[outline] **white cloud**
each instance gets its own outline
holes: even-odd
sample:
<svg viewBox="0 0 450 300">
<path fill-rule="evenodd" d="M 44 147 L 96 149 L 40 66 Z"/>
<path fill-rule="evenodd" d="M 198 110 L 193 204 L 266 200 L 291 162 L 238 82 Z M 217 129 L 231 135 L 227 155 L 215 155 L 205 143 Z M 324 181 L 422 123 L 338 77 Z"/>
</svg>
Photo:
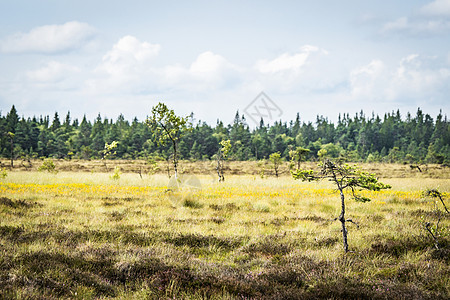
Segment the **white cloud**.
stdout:
<svg viewBox="0 0 450 300">
<path fill-rule="evenodd" d="M 309 53 L 300 53 L 292 55 L 285 53 L 271 61 L 263 60 L 257 62 L 257 69 L 262 73 L 273 73 L 290 70 L 297 71 L 304 65 L 308 57 Z"/>
<path fill-rule="evenodd" d="M 48 25 L 37 27 L 26 33 L 17 33 L 8 37 L 2 41 L 0 41 L 0 51 L 7 53 L 36 53 L 51 54 L 70 51 L 83 47 L 87 43 L 95 36 L 95 29 L 88 24 L 74 21 L 59 25 Z"/>
<path fill-rule="evenodd" d="M 80 72 L 79 68 L 71 65 L 65 64 L 55 61 L 51 61 L 45 66 L 39 69 L 33 70 L 26 73 L 27 78 L 31 81 L 36 82 L 46 83 L 57 82 L 63 80 L 70 76 L 71 74 Z"/>
<path fill-rule="evenodd" d="M 229 89 L 242 80 L 243 69 L 233 64 L 220 55 L 210 51 L 206 51 L 198 55 L 188 68 L 178 64 L 165 66 L 166 67 L 153 69 L 154 76 L 158 77 L 159 86 L 169 90 L 182 90 L 194 92 L 198 92 L 223 89 Z"/>
<path fill-rule="evenodd" d="M 300 52 L 294 54 L 284 53 L 272 60 L 259 60 L 256 64 L 256 68 L 259 72 L 264 73 L 274 73 L 288 71 L 299 72 L 301 68 L 305 65 L 311 53 L 319 51 L 318 47 L 307 45 L 302 47 Z"/>
<path fill-rule="evenodd" d="M 450 78 L 450 69 L 440 66 L 435 64 L 434 58 L 425 58 L 415 54 L 414 55 L 410 55 L 402 59 L 393 74 L 388 91 L 388 98 L 392 99 L 407 98 L 415 98 L 428 99 L 448 89 Z"/>
<path fill-rule="evenodd" d="M 388 22 L 383 26 L 383 30 L 384 32 L 395 31 L 404 30 L 411 26 L 410 25 L 407 17 L 401 17 L 394 21 Z"/>
<path fill-rule="evenodd" d="M 369 64 L 365 66 L 359 67 L 350 72 L 350 77 L 351 95 L 357 98 L 370 97 L 380 94 L 376 91 L 379 87 L 380 83 L 383 79 L 382 75 L 385 70 L 385 65 L 382 61 L 378 60 L 372 60 Z"/>
<path fill-rule="evenodd" d="M 223 57 L 217 54 L 212 53 L 211 51 L 206 51 L 208 52 L 201 53 L 194 62 L 193 62 L 188 70 L 194 74 L 212 74 L 224 69 L 232 68 L 232 65 Z"/>
<path fill-rule="evenodd" d="M 436 0 L 422 7 L 420 11 L 422 14 L 432 16 L 446 16 L 450 17 L 450 0 Z"/>
<path fill-rule="evenodd" d="M 332 58 L 328 55 L 328 51 L 315 46 L 305 45 L 294 53 L 283 53 L 271 60 L 265 59 L 261 59 L 256 62 L 254 66 L 254 73 L 250 75 L 255 78 L 248 76 L 250 80 L 258 79 L 259 85 L 268 89 L 285 93 L 302 92 L 316 90 L 328 90 L 337 83 L 336 71 L 331 70 L 324 75 L 323 71 Z"/>
<path fill-rule="evenodd" d="M 232 84 L 240 75 L 240 68 L 239 68 L 228 61 L 222 56 L 209 51 L 200 54 L 190 66 L 186 73 L 188 81 L 192 81 L 193 84 L 198 86 L 194 89 L 203 88 L 209 89 L 212 88 L 221 88 L 225 87 L 229 84 Z"/>
<path fill-rule="evenodd" d="M 178 64 L 168 65 L 161 67 L 155 66 L 154 59 L 160 52 L 160 45 L 143 42 L 132 36 L 124 36 L 103 57 L 102 61 L 94 71 L 95 77 L 87 81 L 88 88 L 94 92 L 98 92 L 141 93 L 147 93 L 176 90 L 195 91 L 223 88 L 233 83 L 240 74 L 238 68 L 219 55 L 209 51 L 203 52 L 187 67 Z"/>
<path fill-rule="evenodd" d="M 444 34 L 450 32 L 450 0 L 436 0 L 424 6 L 419 9 L 417 14 L 409 16 L 403 16 L 393 21 L 385 23 L 381 31 L 384 34 L 398 34 L 406 36 L 419 37 L 427 37 Z"/>
<path fill-rule="evenodd" d="M 437 35 L 445 33 L 450 31 L 450 21 L 441 19 L 415 19 L 411 20 L 406 17 L 402 17 L 394 21 L 386 23 L 383 27 L 382 32 L 385 33 L 396 33 L 405 34 L 409 36 L 422 36 L 426 37 L 432 35 Z"/>
<path fill-rule="evenodd" d="M 416 53 L 405 57 L 400 60 L 397 66 L 389 66 L 379 60 L 375 60 L 365 66 L 357 68 L 351 72 L 349 79 L 352 99 L 366 101 L 381 101 L 398 102 L 409 101 L 412 99 L 419 101 L 430 101 L 430 99 L 439 99 L 441 94 L 443 95 L 449 92 L 450 80 L 450 68 L 442 67 L 435 57 L 422 57 Z"/>
<path fill-rule="evenodd" d="M 152 65 L 154 58 L 158 56 L 161 48 L 160 44 L 153 44 L 146 42 L 142 42 L 135 37 L 127 35 L 119 39 L 117 43 L 113 45 L 112 49 L 107 52 L 92 73 L 92 77 L 86 80 L 86 88 L 91 93 L 97 94 L 102 93 L 111 94 L 115 93 L 124 94 L 138 94 L 155 87 L 155 83 L 154 69 Z"/>
<path fill-rule="evenodd" d="M 118 41 L 113 47 L 112 49 L 103 56 L 102 63 L 97 69 L 97 71 L 104 71 L 107 73 L 114 75 L 119 75 L 125 72 L 132 72 L 137 69 L 144 69 L 153 58 L 158 55 L 161 47 L 157 44 L 151 44 L 147 42 L 140 42 L 136 37 L 130 36 L 125 36 Z"/>
</svg>

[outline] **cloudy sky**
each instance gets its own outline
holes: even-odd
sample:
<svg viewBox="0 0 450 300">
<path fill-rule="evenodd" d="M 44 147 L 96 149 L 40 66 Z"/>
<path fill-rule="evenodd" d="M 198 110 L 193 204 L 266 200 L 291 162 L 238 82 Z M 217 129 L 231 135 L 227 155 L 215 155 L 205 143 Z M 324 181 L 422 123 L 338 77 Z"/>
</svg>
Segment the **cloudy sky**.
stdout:
<svg viewBox="0 0 450 300">
<path fill-rule="evenodd" d="M 85 115 L 92 120 L 99 114 L 115 120 L 121 112 L 128 119 L 136 117 L 143 121 L 154 105 L 162 101 L 182 116 L 194 112 L 196 119 L 215 125 L 218 118 L 227 123 L 232 122 L 236 111 L 246 114 L 250 125 L 252 116 L 264 115 L 270 124 L 276 119 L 293 120 L 298 111 L 303 121 L 313 121 L 320 113 L 335 122 L 339 113 L 355 113 L 363 109 L 368 116 L 373 112 L 380 115 L 398 109 L 405 115 L 409 110 L 414 115 L 418 107 L 435 117 L 441 108 L 446 115 L 450 110 L 450 0 L 420 0 L 372 1 L 350 0 L 287 1 L 243 0 L 220 1 L 72 0 L 0 0 L 0 107 L 3 116 L 15 105 L 21 116 L 53 115 L 55 111 L 64 116 L 69 110 L 74 118 Z M 263 90 L 269 98 L 256 98 Z"/>
</svg>

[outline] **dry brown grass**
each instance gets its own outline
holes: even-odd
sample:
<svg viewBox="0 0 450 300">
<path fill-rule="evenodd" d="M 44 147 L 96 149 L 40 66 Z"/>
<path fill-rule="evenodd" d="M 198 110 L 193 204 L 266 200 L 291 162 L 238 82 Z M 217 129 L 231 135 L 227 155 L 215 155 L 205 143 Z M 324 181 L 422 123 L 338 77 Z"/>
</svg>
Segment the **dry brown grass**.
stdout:
<svg viewBox="0 0 450 300">
<path fill-rule="evenodd" d="M 152 171 L 152 166 L 147 162 L 143 160 L 106 160 L 106 168 L 104 162 L 100 160 L 79 160 L 75 159 L 71 160 L 55 159 L 54 161 L 57 171 L 76 172 L 112 172 L 116 166 L 120 168 L 123 173 L 147 174 Z M 411 168 L 409 164 L 371 163 L 357 163 L 361 168 L 366 171 L 377 174 L 379 178 L 431 178 L 450 179 L 450 168 L 441 165 L 433 164 L 425 165 L 421 166 L 422 173 L 416 169 Z M 249 175 L 270 177 L 275 175 L 273 169 L 269 162 L 251 161 L 227 161 L 225 164 L 225 176 L 234 175 Z M 216 175 L 216 161 L 180 161 L 179 166 L 180 173 L 197 174 L 209 174 Z M 35 159 L 31 163 L 20 160 L 16 160 L 14 171 L 36 171 L 41 164 L 43 160 Z M 165 161 L 161 161 L 157 162 L 157 174 L 167 174 L 168 163 Z M 284 161 L 279 171 L 281 176 L 289 176 L 289 163 Z M 317 169 L 317 162 L 305 162 L 300 166 L 303 168 Z M 8 168 L 9 164 L 9 160 L 4 159 L 0 161 L 0 166 Z M 170 172 L 173 173 L 172 166 L 169 164 Z"/>
</svg>

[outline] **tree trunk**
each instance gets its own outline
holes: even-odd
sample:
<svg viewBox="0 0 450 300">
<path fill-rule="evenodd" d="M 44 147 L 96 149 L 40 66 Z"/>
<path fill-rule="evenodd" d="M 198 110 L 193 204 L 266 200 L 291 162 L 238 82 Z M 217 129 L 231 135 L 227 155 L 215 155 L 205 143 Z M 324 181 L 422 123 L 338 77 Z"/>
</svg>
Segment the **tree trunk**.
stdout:
<svg viewBox="0 0 450 300">
<path fill-rule="evenodd" d="M 221 162 L 220 152 L 219 151 L 217 158 L 217 167 L 218 181 L 221 182 L 223 177 L 222 173 L 222 169 Z"/>
<path fill-rule="evenodd" d="M 449 213 L 450 213 L 445 204 L 443 199 L 442 198 L 441 194 L 440 193 L 437 195 L 445 209 L 446 212 Z"/>
<path fill-rule="evenodd" d="M 176 179 L 178 178 L 177 165 L 178 164 L 177 157 L 177 147 L 176 142 L 173 142 L 173 152 L 174 150 L 173 161 L 175 177 Z"/>
<path fill-rule="evenodd" d="M 223 182 L 224 181 L 223 168 L 223 161 L 222 152 L 219 150 L 217 154 L 217 168 L 218 180 L 219 182 Z"/>
<path fill-rule="evenodd" d="M 343 191 L 339 186 L 341 201 L 341 213 L 339 217 L 339 221 L 340 221 L 342 225 L 343 243 L 345 252 L 348 252 L 347 230 L 346 228 L 345 221 L 346 223 L 345 216 L 345 199 Z"/>
<path fill-rule="evenodd" d="M 167 171 L 168 177 L 170 180 L 170 155 L 167 159 Z"/>
</svg>

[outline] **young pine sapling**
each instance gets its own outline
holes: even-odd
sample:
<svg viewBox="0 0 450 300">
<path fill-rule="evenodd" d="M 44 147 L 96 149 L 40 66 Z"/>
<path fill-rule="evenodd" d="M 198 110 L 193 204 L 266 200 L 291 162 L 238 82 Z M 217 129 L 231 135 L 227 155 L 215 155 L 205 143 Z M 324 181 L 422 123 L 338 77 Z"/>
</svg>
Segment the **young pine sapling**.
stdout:
<svg viewBox="0 0 450 300">
<path fill-rule="evenodd" d="M 224 161 L 227 157 L 229 152 L 231 149 L 231 144 L 230 140 L 222 140 L 220 143 L 221 147 L 218 151 L 217 156 L 217 166 L 216 168 L 219 180 L 219 182 L 223 182 L 225 180 L 224 177 L 223 170 L 224 172 Z"/>
<path fill-rule="evenodd" d="M 446 212 L 446 213 L 450 213 L 450 212 L 447 208 L 443 199 L 443 194 L 436 189 L 428 189 L 422 194 L 427 197 L 438 198 L 442 204 Z"/>
<path fill-rule="evenodd" d="M 434 228 L 433 225 L 431 222 L 425 222 L 424 225 L 425 230 L 428 232 L 433 239 L 435 248 L 438 250 L 440 249 L 440 246 L 438 238 L 440 235 L 439 225 L 441 218 L 439 218 Z M 423 195 L 426 197 L 438 198 L 442 204 L 447 214 L 450 213 L 445 204 L 443 197 L 444 197 L 443 193 L 442 193 L 436 189 L 428 189 L 423 192 Z"/>
<path fill-rule="evenodd" d="M 361 170 L 357 166 L 343 165 L 327 159 L 321 164 L 321 171 L 317 173 L 312 170 L 299 170 L 291 172 L 294 179 L 299 179 L 303 181 L 315 181 L 323 179 L 329 179 L 337 188 L 340 194 L 341 204 L 341 212 L 338 218 L 334 219 L 340 221 L 342 226 L 343 244 L 345 252 L 348 252 L 348 247 L 346 221 L 357 224 L 350 219 L 345 219 L 345 196 L 344 191 L 348 189 L 351 190 L 354 200 L 362 202 L 367 202 L 371 199 L 355 194 L 357 189 L 376 191 L 392 188 L 389 186 L 378 181 L 374 174 L 370 174 Z"/>
<path fill-rule="evenodd" d="M 298 148 L 289 151 L 289 155 L 291 159 L 292 162 L 296 162 L 297 164 L 297 169 L 300 169 L 300 165 L 301 163 L 306 157 L 310 152 L 310 150 L 302 147 L 296 147 Z"/>
<path fill-rule="evenodd" d="M 116 153 L 115 149 L 117 148 L 118 143 L 117 141 L 113 141 L 111 144 L 105 143 L 104 149 L 101 152 L 102 156 L 101 160 L 102 160 L 105 166 L 105 168 L 107 172 L 109 171 L 106 163 L 106 159 L 115 155 Z"/>
<path fill-rule="evenodd" d="M 279 168 L 281 164 L 282 160 L 281 154 L 279 152 L 275 152 L 275 153 L 270 154 L 269 159 L 272 163 L 274 169 L 275 175 L 278 179 L 279 173 Z"/>
</svg>

